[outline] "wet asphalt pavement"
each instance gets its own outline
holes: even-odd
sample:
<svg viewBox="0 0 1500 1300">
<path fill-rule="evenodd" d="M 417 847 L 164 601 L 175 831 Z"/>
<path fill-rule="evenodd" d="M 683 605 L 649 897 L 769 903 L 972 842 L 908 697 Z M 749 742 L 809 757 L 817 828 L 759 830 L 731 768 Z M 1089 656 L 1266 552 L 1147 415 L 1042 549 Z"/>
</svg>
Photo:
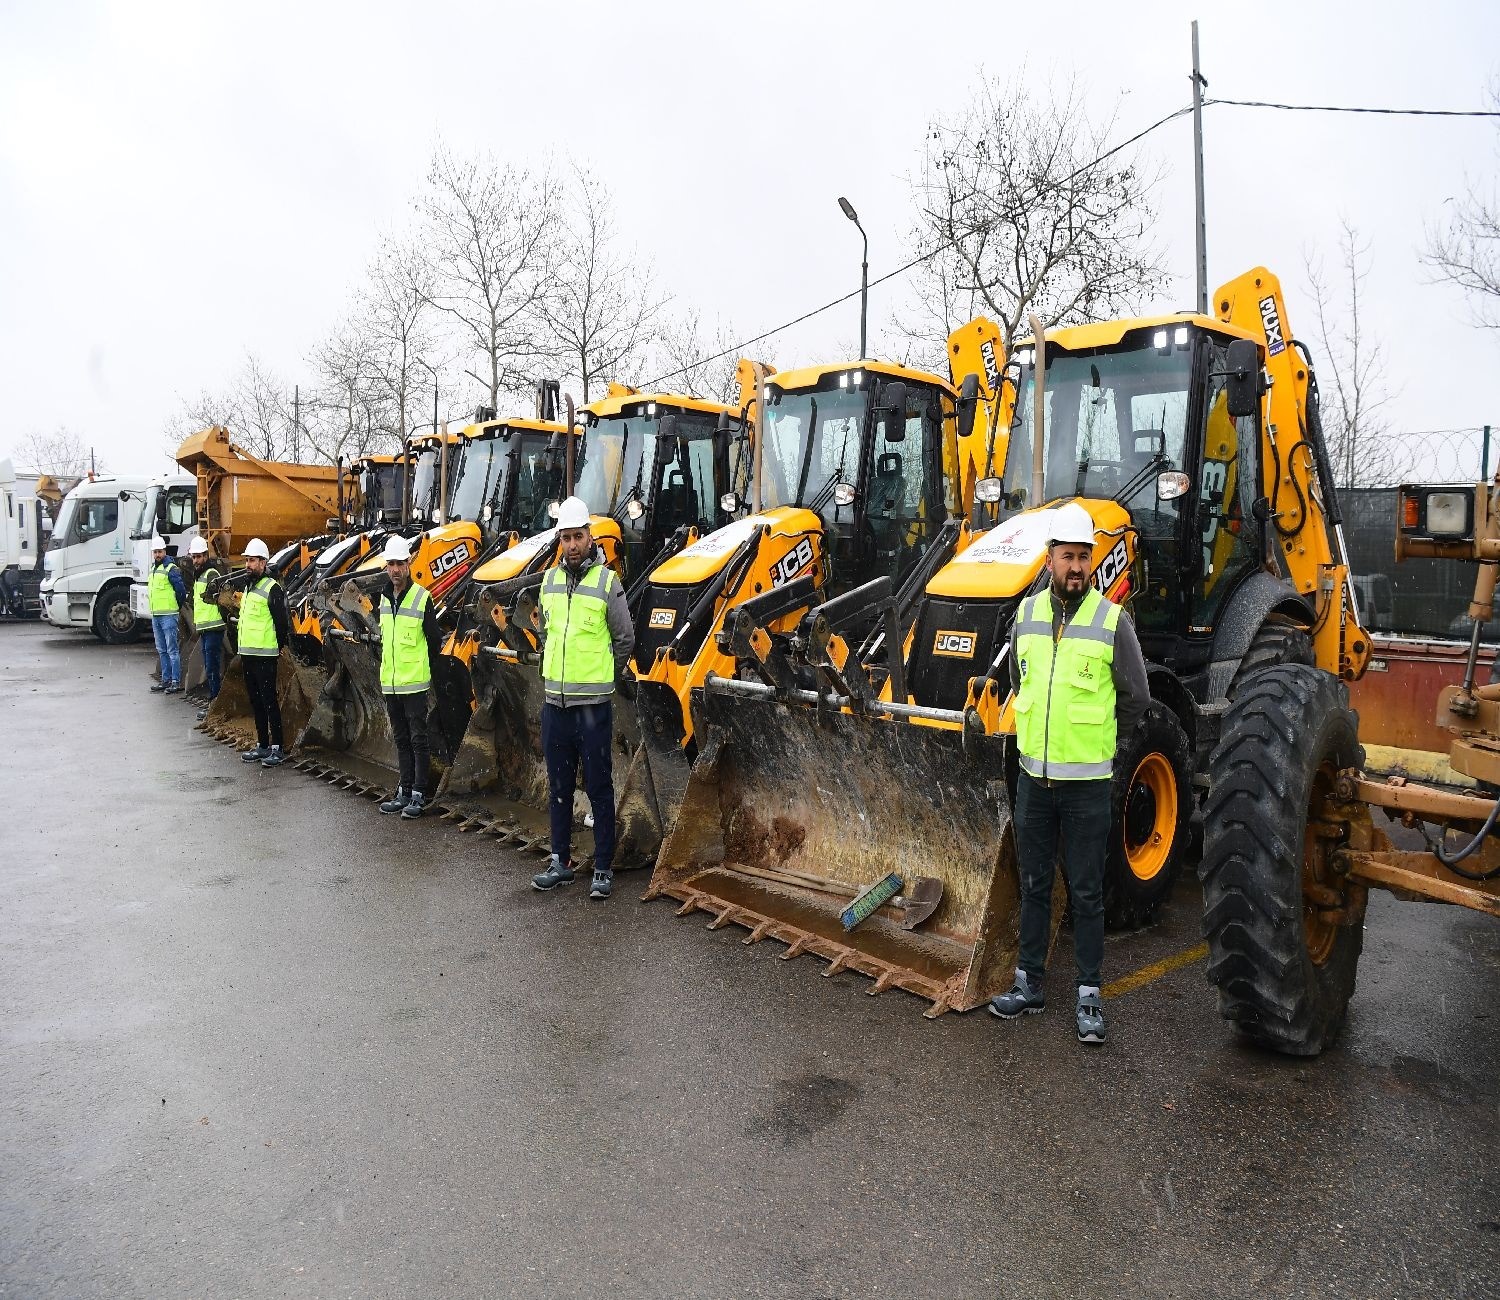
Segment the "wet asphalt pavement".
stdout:
<svg viewBox="0 0 1500 1300">
<path fill-rule="evenodd" d="M 925 1021 L 921 1002 L 798 959 L 639 900 L 645 879 L 621 876 L 608 904 L 528 888 L 535 862 L 434 821 L 394 825 L 369 803 L 286 769 L 262 772 L 193 730 L 190 706 L 148 695 L 150 653 L 34 626 L 0 625 L 0 749 L 7 813 L 0 841 L 0 1294 L 8 1296 L 1283 1296 L 1500 1295 L 1500 928 L 1476 915 L 1372 897 L 1359 986 L 1341 1045 L 1313 1062 L 1273 1058 L 1243 1046 L 1219 1020 L 1199 960 L 1111 1002 L 1111 1043 L 1093 1051 L 1075 1043 L 1067 1004 L 1011 1025 L 979 1013 Z M 1185 882 L 1160 927 L 1109 942 L 1107 978 L 1116 978 L 1197 943 L 1197 886 Z"/>
</svg>

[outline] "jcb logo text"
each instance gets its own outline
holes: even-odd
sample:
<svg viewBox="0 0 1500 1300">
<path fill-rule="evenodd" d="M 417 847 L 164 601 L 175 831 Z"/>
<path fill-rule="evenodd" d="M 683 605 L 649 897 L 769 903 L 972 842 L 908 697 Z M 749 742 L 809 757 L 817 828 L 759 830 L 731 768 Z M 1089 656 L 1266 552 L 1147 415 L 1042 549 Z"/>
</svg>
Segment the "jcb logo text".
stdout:
<svg viewBox="0 0 1500 1300">
<path fill-rule="evenodd" d="M 934 655 L 950 657 L 973 658 L 976 639 L 975 633 L 965 631 L 939 630 L 936 634 L 933 649 Z"/>
</svg>

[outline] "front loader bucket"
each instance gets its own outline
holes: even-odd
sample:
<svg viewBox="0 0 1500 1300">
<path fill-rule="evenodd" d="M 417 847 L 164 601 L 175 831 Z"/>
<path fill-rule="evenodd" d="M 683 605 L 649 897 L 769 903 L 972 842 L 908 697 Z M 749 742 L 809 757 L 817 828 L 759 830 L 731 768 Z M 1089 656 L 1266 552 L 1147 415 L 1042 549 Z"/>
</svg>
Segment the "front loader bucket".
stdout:
<svg viewBox="0 0 1500 1300">
<path fill-rule="evenodd" d="M 199 728 L 223 742 L 245 747 L 255 746 L 257 740 L 253 714 L 245 687 L 241 660 L 237 654 L 225 660 L 220 693 L 210 706 Z M 320 668 L 311 668 L 297 661 L 289 651 L 283 650 L 278 659 L 277 688 L 282 717 L 284 739 L 294 743 L 306 724 L 323 683 L 324 674 Z"/>
<path fill-rule="evenodd" d="M 438 790 L 437 799 L 467 826 L 482 827 L 526 848 L 544 849 L 547 842 L 548 779 L 541 741 L 541 707 L 544 699 L 539 668 L 480 649 L 467 670 L 473 693 L 473 709 Z M 613 700 L 615 773 L 626 769 L 639 741 L 635 709 L 618 694 Z M 581 787 L 575 792 L 573 848 L 574 858 L 583 861 L 591 851 L 591 837 L 582 824 L 589 804 Z"/>
<path fill-rule="evenodd" d="M 325 654 L 332 666 L 296 744 L 304 755 L 317 750 L 326 751 L 321 758 L 353 775 L 380 783 L 393 784 L 396 761 L 394 739 L 379 682 L 379 647 L 332 631 L 325 640 Z M 434 770 L 440 755 L 434 746 Z"/>
<path fill-rule="evenodd" d="M 621 869 L 650 867 L 655 862 L 662 844 L 674 827 L 684 798 L 689 777 L 690 759 L 684 747 L 685 730 L 680 700 L 669 684 L 642 680 L 636 684 L 635 704 L 641 741 L 631 759 L 623 780 L 618 782 L 617 811 L 618 843 L 615 866 Z"/>
<path fill-rule="evenodd" d="M 975 1007 L 1009 986 L 1018 954 L 1019 882 L 1000 740 L 896 720 L 860 716 L 711 691 L 695 693 L 695 724 L 700 746 L 675 824 L 662 846 L 646 897 L 667 895 L 683 902 L 678 914 L 700 909 L 714 916 L 710 929 L 734 923 L 749 929 L 748 944 L 770 936 L 788 945 L 787 958 L 809 951 L 829 962 L 827 976 L 847 967 L 874 978 L 873 994 L 895 985 L 931 1000 L 928 1016 Z M 886 905 L 851 931 L 839 919 L 857 892 L 895 872 L 911 892 L 921 877 L 936 877 L 942 898 L 930 918 L 906 930 L 901 907 Z M 1060 879 L 1053 918 L 1063 913 Z"/>
</svg>

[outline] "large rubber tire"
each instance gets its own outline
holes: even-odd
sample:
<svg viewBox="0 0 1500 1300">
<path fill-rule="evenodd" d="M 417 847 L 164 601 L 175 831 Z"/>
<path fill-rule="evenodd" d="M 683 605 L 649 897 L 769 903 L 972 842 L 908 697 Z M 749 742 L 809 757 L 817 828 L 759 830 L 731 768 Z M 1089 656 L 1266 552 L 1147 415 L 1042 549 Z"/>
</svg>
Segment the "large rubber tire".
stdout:
<svg viewBox="0 0 1500 1300">
<path fill-rule="evenodd" d="M 1110 929 L 1126 929 L 1148 924 L 1172 889 L 1189 846 L 1189 820 L 1193 807 L 1191 746 L 1178 718 L 1163 704 L 1154 701 L 1132 736 L 1125 738 L 1117 751 L 1111 794 L 1112 820 L 1104 878 L 1105 922 Z"/>
<path fill-rule="evenodd" d="M 1258 628 L 1237 670 L 1228 692 L 1228 699 L 1236 698 L 1247 681 L 1257 673 L 1269 668 L 1291 663 L 1315 667 L 1314 653 L 1311 639 L 1306 630 L 1292 624 L 1267 621 Z"/>
<path fill-rule="evenodd" d="M 1220 1013 L 1258 1044 L 1292 1055 L 1317 1055 L 1339 1035 L 1354 986 L 1363 935 L 1363 895 L 1347 896 L 1345 924 L 1331 924 L 1303 894 L 1310 853 L 1322 864 L 1330 845 L 1308 836 L 1309 808 L 1329 795 L 1337 771 L 1363 765 L 1355 714 L 1348 704 L 1346 687 L 1330 674 L 1297 663 L 1264 669 L 1247 681 L 1226 714 L 1220 742 L 1212 755 L 1200 878 L 1204 888 L 1204 931 L 1210 950 L 1207 978 L 1218 988 Z M 1326 870 L 1316 869 L 1324 886 L 1333 884 Z"/>
<path fill-rule="evenodd" d="M 140 626 L 130 609 L 130 589 L 128 585 L 118 585 L 105 589 L 96 599 L 92 630 L 97 637 L 106 644 L 116 645 L 133 643 L 140 637 Z"/>
</svg>

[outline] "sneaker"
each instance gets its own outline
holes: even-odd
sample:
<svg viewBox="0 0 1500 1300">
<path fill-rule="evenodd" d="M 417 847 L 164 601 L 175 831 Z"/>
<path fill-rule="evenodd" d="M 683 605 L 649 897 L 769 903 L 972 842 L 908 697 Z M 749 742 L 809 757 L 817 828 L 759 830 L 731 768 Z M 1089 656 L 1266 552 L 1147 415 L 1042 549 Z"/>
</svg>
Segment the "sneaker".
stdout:
<svg viewBox="0 0 1500 1300">
<path fill-rule="evenodd" d="M 604 871 L 596 870 L 593 874 L 590 896 L 593 899 L 607 899 L 612 893 L 612 871 Z"/>
<path fill-rule="evenodd" d="M 206 708 L 199 709 L 196 714 L 196 721 L 201 722 L 205 719 L 208 709 Z"/>
<path fill-rule="evenodd" d="M 1045 997 L 1041 979 L 1033 981 L 1024 971 L 1017 969 L 1014 982 L 1010 990 L 991 999 L 989 1008 L 992 1014 L 1008 1020 L 1024 1014 L 1038 1014 L 1045 1008 Z"/>
<path fill-rule="evenodd" d="M 257 763 L 262 761 L 272 752 L 268 747 L 261 745 L 256 746 L 241 752 L 240 757 L 245 763 Z"/>
<path fill-rule="evenodd" d="M 408 795 L 404 787 L 398 787 L 391 797 L 379 804 L 379 811 L 384 814 L 398 814 L 407 806 Z"/>
<path fill-rule="evenodd" d="M 181 684 L 175 682 L 166 686 L 163 690 L 163 695 L 181 693 Z"/>
<path fill-rule="evenodd" d="M 546 871 L 533 876 L 532 884 L 535 889 L 542 891 L 548 891 L 572 882 L 575 878 L 572 859 L 564 863 L 557 854 L 552 854 Z"/>
<path fill-rule="evenodd" d="M 279 765 L 285 761 L 285 755 L 281 746 L 273 745 L 261 760 L 261 766 L 268 768 Z"/>
<path fill-rule="evenodd" d="M 424 795 L 419 791 L 413 791 L 401 814 L 404 819 L 415 819 L 422 816 L 425 806 Z"/>
<path fill-rule="evenodd" d="M 164 693 L 167 689 L 167 683 L 163 682 L 158 682 L 149 687 L 150 693 Z"/>
<path fill-rule="evenodd" d="M 1101 996 L 1099 988 L 1091 986 L 1079 986 L 1076 1015 L 1078 1040 L 1082 1042 L 1098 1044 L 1105 1041 L 1106 1029 Z"/>
</svg>

